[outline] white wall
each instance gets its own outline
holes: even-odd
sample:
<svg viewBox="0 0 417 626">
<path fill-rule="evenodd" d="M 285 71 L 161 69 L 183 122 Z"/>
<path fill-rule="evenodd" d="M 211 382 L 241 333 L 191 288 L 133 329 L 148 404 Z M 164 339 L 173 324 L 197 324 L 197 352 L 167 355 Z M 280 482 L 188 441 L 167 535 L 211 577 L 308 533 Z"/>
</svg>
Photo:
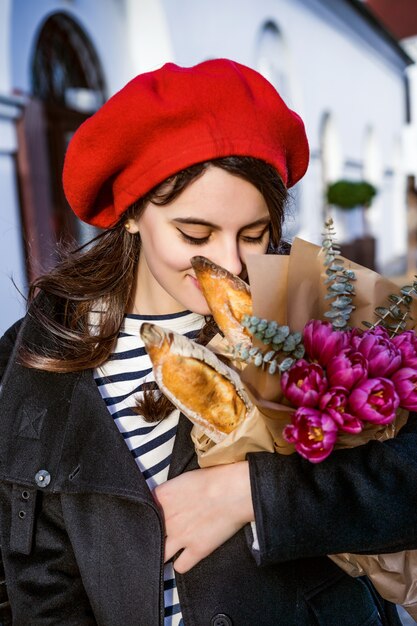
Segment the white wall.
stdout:
<svg viewBox="0 0 417 626">
<path fill-rule="evenodd" d="M 305 122 L 313 156 L 309 171 L 301 184 L 300 202 L 302 229 L 302 235 L 316 242 L 320 242 L 322 190 L 320 162 L 316 162 L 319 156 L 321 122 L 325 112 L 332 113 L 342 147 L 344 165 L 342 175 L 351 178 L 361 179 L 361 164 L 363 160 L 363 140 L 366 128 L 372 126 L 381 150 L 382 171 L 392 167 L 392 145 L 400 138 L 405 118 L 405 95 L 402 74 L 358 36 L 352 28 L 315 0 L 240 0 L 238 11 L 234 0 L 212 0 L 208 2 L 197 2 L 193 0 L 164 0 L 175 57 L 180 64 L 190 65 L 201 60 L 218 56 L 230 57 L 252 66 L 256 65 L 256 44 L 262 25 L 268 20 L 274 21 L 285 39 L 290 61 L 291 93 L 289 104 L 300 113 Z M 389 235 L 397 217 L 390 209 L 392 198 L 392 176 L 386 176 L 381 183 L 384 193 L 375 205 L 374 233 L 381 243 L 378 249 L 378 259 L 381 264 L 387 263 L 393 253 L 389 241 Z M 405 255 L 406 235 L 404 227 L 400 237 Z M 400 198 L 401 211 L 405 213 L 405 197 Z"/>
<path fill-rule="evenodd" d="M 382 177 L 380 194 L 371 215 L 374 232 L 378 240 L 378 262 L 384 267 L 394 258 L 406 252 L 404 175 L 400 166 L 398 145 L 404 130 L 405 100 L 404 84 L 401 72 L 358 35 L 354 28 L 318 0 L 239 0 L 174 0 L 3 0 L 0 4 L 0 93 L 10 93 L 12 88 L 29 94 L 31 57 L 39 30 L 48 16 L 57 11 L 66 12 L 78 22 L 91 40 L 102 65 L 109 96 L 139 72 L 155 68 L 170 60 L 187 66 L 208 58 L 226 56 L 256 68 L 259 61 L 260 34 L 267 20 L 274 22 L 279 29 L 287 68 L 287 103 L 304 118 L 312 152 L 309 171 L 294 192 L 300 212 L 297 222 L 302 236 L 319 243 L 322 223 L 323 170 L 320 155 L 322 122 L 325 114 L 330 113 L 340 142 L 342 176 L 359 179 L 364 157 L 364 139 L 367 129 L 371 128 L 380 151 Z M 0 135 L 0 186 L 7 211 L 1 211 L 0 236 L 7 240 L 6 274 L 12 266 L 22 282 L 23 264 L 19 234 L 19 210 L 10 154 L 16 148 L 11 123 L 5 125 L 9 128 Z M 6 317 L 0 310 L 0 332 L 16 311 Z M 0 282 L 0 300 L 11 299 Z"/>
<path fill-rule="evenodd" d="M 13 284 L 11 278 L 15 281 L 18 289 L 25 291 L 25 273 L 21 232 L 20 213 L 17 193 L 14 157 L 16 150 L 16 139 L 14 119 L 19 113 L 19 108 L 15 106 L 11 100 L 7 104 L 7 97 L 11 90 L 10 59 L 9 49 L 11 1 L 4 0 L 0 4 L 0 155 L 0 195 L 1 199 L 0 212 L 0 336 L 16 320 L 21 317 L 24 311 L 24 301 Z"/>
</svg>

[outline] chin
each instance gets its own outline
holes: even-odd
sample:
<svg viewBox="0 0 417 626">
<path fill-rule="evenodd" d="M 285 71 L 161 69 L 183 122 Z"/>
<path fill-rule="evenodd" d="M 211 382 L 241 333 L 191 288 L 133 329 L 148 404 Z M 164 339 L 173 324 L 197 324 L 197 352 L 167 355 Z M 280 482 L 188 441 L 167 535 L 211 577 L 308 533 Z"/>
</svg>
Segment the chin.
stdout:
<svg viewBox="0 0 417 626">
<path fill-rule="evenodd" d="M 210 309 L 203 295 L 199 294 L 200 297 L 194 298 L 190 298 L 188 302 L 183 302 L 185 308 L 194 313 L 206 316 L 212 315 Z"/>
</svg>

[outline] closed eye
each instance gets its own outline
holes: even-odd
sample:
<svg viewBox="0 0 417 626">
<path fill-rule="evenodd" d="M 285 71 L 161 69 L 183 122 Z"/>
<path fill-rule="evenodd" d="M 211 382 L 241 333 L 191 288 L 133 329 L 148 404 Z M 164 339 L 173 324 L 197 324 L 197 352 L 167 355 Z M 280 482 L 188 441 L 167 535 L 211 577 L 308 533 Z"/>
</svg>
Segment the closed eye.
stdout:
<svg viewBox="0 0 417 626">
<path fill-rule="evenodd" d="M 247 243 L 253 244 L 257 244 L 262 242 L 266 233 L 267 233 L 269 229 L 269 224 L 262 232 L 260 235 L 256 237 L 242 236 L 243 241 Z"/>
<path fill-rule="evenodd" d="M 191 245 L 204 245 L 209 241 L 211 234 L 207 236 L 201 238 L 193 237 L 185 233 L 181 230 L 177 228 L 177 229 L 180 234 L 181 238 Z M 269 229 L 269 224 L 262 232 L 259 236 L 255 237 L 243 236 L 241 238 L 245 243 L 254 244 L 260 244 L 263 240 L 265 236 Z"/>
<path fill-rule="evenodd" d="M 191 244 L 194 245 L 202 245 L 208 242 L 210 235 L 207 236 L 202 238 L 196 238 L 189 235 L 188 235 L 179 229 L 177 227 L 177 229 L 181 236 L 186 242 Z"/>
</svg>

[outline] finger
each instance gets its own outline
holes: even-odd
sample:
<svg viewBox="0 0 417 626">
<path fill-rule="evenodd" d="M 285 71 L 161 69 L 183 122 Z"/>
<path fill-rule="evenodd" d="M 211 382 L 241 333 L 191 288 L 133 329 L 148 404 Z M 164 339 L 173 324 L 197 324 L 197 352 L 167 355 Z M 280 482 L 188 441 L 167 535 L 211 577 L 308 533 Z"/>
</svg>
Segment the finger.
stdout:
<svg viewBox="0 0 417 626">
<path fill-rule="evenodd" d="M 164 562 L 166 562 L 172 559 L 183 550 L 185 546 L 179 544 L 178 540 L 171 539 L 169 536 L 166 539 L 165 545 Z"/>
<path fill-rule="evenodd" d="M 205 556 L 199 555 L 186 548 L 180 554 L 175 560 L 173 564 L 174 569 L 177 573 L 182 574 L 186 573 L 196 565 Z"/>
</svg>

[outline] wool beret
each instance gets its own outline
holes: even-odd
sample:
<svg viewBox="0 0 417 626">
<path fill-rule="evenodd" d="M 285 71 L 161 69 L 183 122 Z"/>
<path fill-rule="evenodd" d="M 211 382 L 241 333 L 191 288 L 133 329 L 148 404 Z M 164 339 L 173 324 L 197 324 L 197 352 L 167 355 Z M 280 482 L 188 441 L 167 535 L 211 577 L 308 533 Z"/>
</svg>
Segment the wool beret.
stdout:
<svg viewBox="0 0 417 626">
<path fill-rule="evenodd" d="M 189 67 L 181 67 L 173 63 L 167 63 L 160 69 L 139 75 L 133 79 L 78 128 L 69 144 L 64 162 L 63 179 L 64 192 L 71 208 L 81 220 L 102 228 L 112 227 L 130 205 L 166 179 L 183 169 L 199 162 L 232 155 L 256 157 L 273 165 L 287 187 L 292 187 L 304 174 L 308 166 L 309 150 L 303 122 L 300 117 L 287 106 L 274 87 L 257 71 L 228 59 L 214 59 Z"/>
</svg>

